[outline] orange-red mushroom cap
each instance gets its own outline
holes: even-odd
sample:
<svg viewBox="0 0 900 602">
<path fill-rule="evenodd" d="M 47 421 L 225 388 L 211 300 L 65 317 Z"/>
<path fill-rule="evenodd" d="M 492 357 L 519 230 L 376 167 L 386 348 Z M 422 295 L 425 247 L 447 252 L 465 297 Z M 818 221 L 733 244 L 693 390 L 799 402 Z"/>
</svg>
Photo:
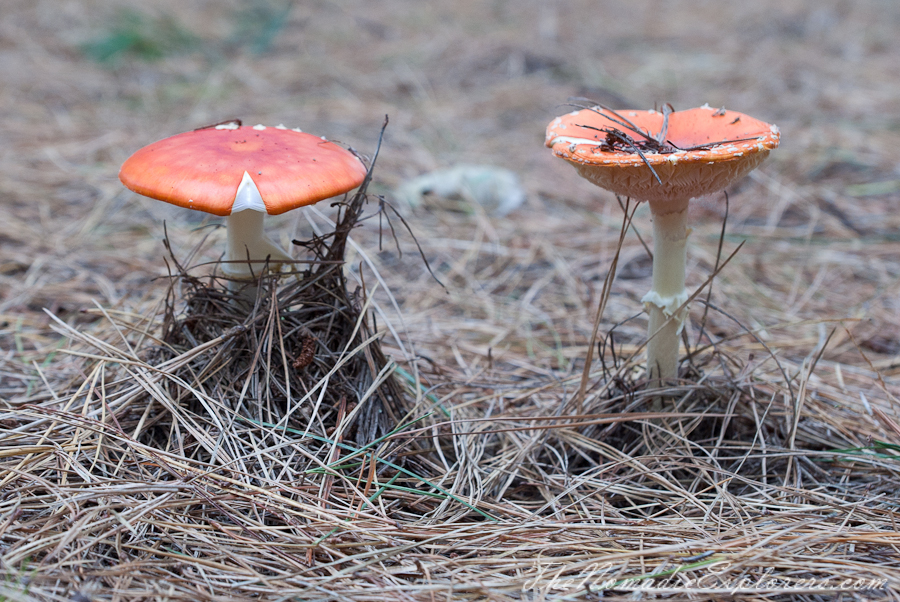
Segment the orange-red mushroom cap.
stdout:
<svg viewBox="0 0 900 602">
<path fill-rule="evenodd" d="M 229 125 L 206 128 L 176 135 L 151 144 L 137 151 L 122 166 L 119 176 L 124 185 L 141 195 L 222 216 L 230 215 L 239 189 L 248 175 L 256 186 L 267 214 L 275 215 L 344 193 L 362 184 L 367 169 L 355 155 L 335 144 L 313 135 L 281 127 L 245 126 L 241 127 Z"/>
<path fill-rule="evenodd" d="M 777 127 L 735 111 L 718 110 L 706 106 L 669 113 L 664 145 L 667 152 L 627 149 L 627 144 L 616 144 L 611 151 L 604 143 L 607 138 L 606 130 L 616 130 L 641 143 L 645 138 L 622 125 L 621 120 L 608 110 L 598 107 L 580 110 L 554 119 L 547 128 L 546 144 L 558 156 L 572 163 L 583 177 L 608 190 L 640 200 L 659 201 L 687 199 L 719 191 L 756 168 L 779 143 L 780 133 Z M 665 115 L 655 110 L 621 110 L 615 112 L 654 139 L 663 127 Z"/>
</svg>

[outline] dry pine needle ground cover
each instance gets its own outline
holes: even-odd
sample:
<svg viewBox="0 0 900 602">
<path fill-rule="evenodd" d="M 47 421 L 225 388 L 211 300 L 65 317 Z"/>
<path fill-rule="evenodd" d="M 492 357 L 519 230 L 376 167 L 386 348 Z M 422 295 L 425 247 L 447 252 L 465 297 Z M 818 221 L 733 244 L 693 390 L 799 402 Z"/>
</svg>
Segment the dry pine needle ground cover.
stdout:
<svg viewBox="0 0 900 602">
<path fill-rule="evenodd" d="M 900 595 L 900 217 L 898 5 L 888 0 L 624 3 L 464 0 L 452 3 L 363 2 L 6 0 L 0 26 L 0 600 L 292 600 L 897 599 Z M 359 223 L 346 243 L 344 268 L 330 262 L 320 244 L 293 247 L 308 280 L 289 277 L 244 320 L 208 284 L 224 233 L 213 220 L 134 196 L 117 183 L 117 167 L 135 149 L 164 136 L 226 118 L 303 127 L 373 157 L 385 113 L 391 117 Z M 649 213 L 642 206 L 621 238 L 622 212 L 614 197 L 590 186 L 541 146 L 544 126 L 578 95 L 621 107 L 723 105 L 780 125 L 784 143 L 761 169 L 729 190 L 728 211 L 721 196 L 693 203 L 688 286 L 699 289 L 686 331 L 685 383 L 669 392 L 678 407 L 665 418 L 649 413 L 640 356 L 646 326 L 639 300 L 649 286 Z M 467 201 L 435 198 L 403 214 L 412 231 L 378 213 L 394 186 L 425 171 L 462 163 L 500 165 L 522 175 L 527 204 L 502 219 Z M 324 206 L 268 221 L 274 236 L 329 245 L 340 208 Z M 607 299 L 580 413 L 575 406 L 596 309 Z M 615 258 L 616 278 L 603 288 Z"/>
</svg>

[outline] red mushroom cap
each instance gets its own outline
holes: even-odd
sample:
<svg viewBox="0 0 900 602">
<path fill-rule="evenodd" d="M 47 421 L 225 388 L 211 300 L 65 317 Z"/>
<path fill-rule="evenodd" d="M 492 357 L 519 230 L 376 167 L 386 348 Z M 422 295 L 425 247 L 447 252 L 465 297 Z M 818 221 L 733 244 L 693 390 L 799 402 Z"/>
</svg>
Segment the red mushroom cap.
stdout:
<svg viewBox="0 0 900 602">
<path fill-rule="evenodd" d="M 140 194 L 177 205 L 223 216 L 230 215 L 238 189 L 246 172 L 256 185 L 268 214 L 275 215 L 344 193 L 360 185 L 365 178 L 366 168 L 355 155 L 335 144 L 313 135 L 281 127 L 247 126 L 217 126 L 179 134 L 151 144 L 137 151 L 122 166 L 119 176 L 125 186 Z"/>
<path fill-rule="evenodd" d="M 662 130 L 665 118 L 663 113 L 652 110 L 623 110 L 614 112 L 598 107 L 580 110 L 557 118 L 548 125 L 545 144 L 558 156 L 574 164 L 582 176 L 604 188 L 639 200 L 662 201 L 688 199 L 721 190 L 759 165 L 772 149 L 779 145 L 780 133 L 777 127 L 735 111 L 718 110 L 706 106 L 698 108 L 669 113 L 665 139 L 658 150 L 647 148 L 638 153 L 614 136 L 618 143 L 610 147 L 607 143 L 609 129 L 629 136 L 639 148 L 648 139 L 623 124 L 623 118 L 654 140 Z"/>
</svg>

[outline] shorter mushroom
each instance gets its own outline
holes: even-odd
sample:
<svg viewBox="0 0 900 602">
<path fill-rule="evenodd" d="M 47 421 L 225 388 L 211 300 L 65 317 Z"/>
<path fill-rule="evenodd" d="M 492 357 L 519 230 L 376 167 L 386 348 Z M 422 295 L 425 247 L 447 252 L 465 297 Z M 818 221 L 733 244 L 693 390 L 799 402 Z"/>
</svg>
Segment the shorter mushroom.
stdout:
<svg viewBox="0 0 900 602">
<path fill-rule="evenodd" d="M 777 127 L 737 112 L 707 106 L 676 112 L 667 107 L 662 111 L 613 110 L 597 106 L 558 117 L 548 125 L 545 143 L 556 155 L 570 162 L 582 177 L 607 190 L 641 201 L 648 201 L 653 218 L 654 248 L 651 289 L 642 300 L 650 315 L 647 369 L 651 381 L 674 379 L 677 375 L 679 338 L 686 312 L 687 293 L 685 287 L 686 244 L 690 230 L 686 224 L 689 199 L 719 191 L 756 168 L 779 143 L 780 135 Z"/>
<path fill-rule="evenodd" d="M 354 154 L 323 138 L 283 127 L 241 126 L 239 122 L 229 122 L 176 135 L 151 144 L 135 152 L 121 167 L 119 178 L 133 192 L 179 206 L 227 217 L 227 249 L 222 272 L 240 287 L 260 276 L 266 265 L 292 262 L 290 254 L 265 235 L 263 221 L 266 214 L 275 215 L 345 193 L 361 184 L 366 176 L 366 168 Z"/>
</svg>

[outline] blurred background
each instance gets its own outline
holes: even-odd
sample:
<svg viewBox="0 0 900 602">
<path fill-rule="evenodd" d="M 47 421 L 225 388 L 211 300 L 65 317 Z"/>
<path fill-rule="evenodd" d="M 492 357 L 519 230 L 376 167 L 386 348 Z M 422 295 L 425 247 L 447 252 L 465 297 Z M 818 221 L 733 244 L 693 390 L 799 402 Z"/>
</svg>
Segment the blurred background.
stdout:
<svg viewBox="0 0 900 602">
<path fill-rule="evenodd" d="M 381 268 L 404 275 L 394 291 L 420 338 L 462 337 L 459 323 L 443 332 L 433 308 L 472 320 L 472 336 L 459 347 L 472 353 L 503 344 L 505 329 L 548 328 L 537 340 L 550 351 L 546 366 L 565 365 L 565 337 L 581 346 L 617 231 L 621 213 L 612 195 L 591 186 L 543 147 L 544 128 L 575 97 L 587 97 L 617 108 L 724 106 L 779 125 L 783 144 L 757 173 L 732 190 L 729 229 L 751 241 L 735 264 L 732 286 L 750 323 L 822 315 L 860 315 L 876 324 L 860 336 L 878 353 L 896 354 L 896 305 L 900 179 L 900 4 L 893 0 L 782 0 L 730 1 L 462 0 L 426 3 L 398 0 L 4 0 L 0 14 L 0 346 L 27 354 L 47 344 L 45 306 L 68 320 L 91 320 L 80 311 L 94 303 L 139 312 L 164 294 L 163 225 L 165 220 L 176 253 L 185 254 L 206 234 L 218 241 L 223 231 L 197 228 L 220 220 L 135 196 L 117 182 L 118 167 L 133 151 L 159 138 L 226 119 L 302 128 L 372 155 L 385 114 L 391 117 L 371 191 L 387 195 L 410 177 L 459 164 L 492 165 L 516 171 L 527 193 L 525 204 L 502 219 L 479 209 L 428 203 L 406 216 L 449 294 L 431 281 L 415 254 L 378 254 Z M 700 283 L 710 271 L 725 205 L 717 197 L 696 203 L 692 280 Z M 631 315 L 648 283 L 649 267 L 634 237 L 626 244 L 623 281 L 610 307 L 611 317 Z M 304 217 L 286 216 L 268 222 L 286 242 L 311 228 Z M 563 299 L 539 292 L 556 281 Z M 479 249 L 490 242 L 497 251 L 488 262 Z M 648 232 L 647 216 L 640 211 L 635 225 Z M 521 352 L 542 364 L 540 348 Z M 220 252 L 212 244 L 202 252 L 211 260 Z M 403 250 L 414 248 L 408 235 L 400 235 Z M 736 282 L 745 276 L 764 288 Z"/>
</svg>

